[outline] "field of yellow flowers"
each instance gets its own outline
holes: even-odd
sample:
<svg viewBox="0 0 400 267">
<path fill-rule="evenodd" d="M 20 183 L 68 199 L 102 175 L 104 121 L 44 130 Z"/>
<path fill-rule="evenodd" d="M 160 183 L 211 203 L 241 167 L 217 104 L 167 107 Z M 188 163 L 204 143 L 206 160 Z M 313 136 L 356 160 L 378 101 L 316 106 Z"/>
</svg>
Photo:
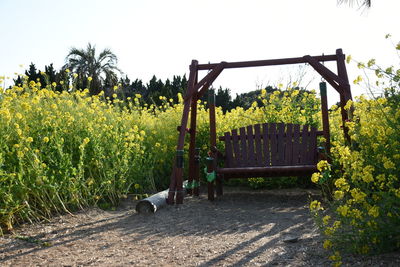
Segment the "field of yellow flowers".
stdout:
<svg viewBox="0 0 400 267">
<path fill-rule="evenodd" d="M 67 212 L 91 205 L 115 205 L 119 199 L 130 193 L 137 194 L 167 187 L 177 140 L 176 126 L 180 123 L 183 107 L 183 97 L 178 95 L 179 103 L 173 103 L 172 99 L 160 98 L 164 103 L 157 107 L 141 103 L 141 95 L 123 102 L 117 99 L 111 101 L 102 94 L 95 96 L 89 96 L 88 91 L 58 92 L 53 90 L 53 85 L 42 88 L 39 82 L 26 81 L 20 86 L 15 86 L 0 95 L 0 196 L 0 227 L 10 230 L 16 222 L 45 219 L 56 213 Z M 264 89 L 259 97 L 263 104 L 260 108 L 256 103 L 248 110 L 238 108 L 224 114 L 221 109 L 217 109 L 218 131 L 221 135 L 227 130 L 263 121 L 278 121 L 319 125 L 319 102 L 314 92 L 302 92 L 300 95 L 299 90 L 277 91 L 269 96 Z M 202 150 L 202 155 L 206 155 L 208 148 L 209 133 L 208 116 L 205 103 L 200 102 L 198 114 L 198 145 Z M 184 148 L 188 151 L 188 143 Z"/>
<path fill-rule="evenodd" d="M 141 95 L 122 100 L 106 98 L 102 93 L 96 96 L 89 96 L 88 90 L 67 92 L 54 91 L 54 84 L 42 89 L 40 83 L 25 80 L 23 84 L 6 90 L 0 89 L 0 230 L 11 230 L 18 222 L 42 220 L 55 214 L 68 212 L 92 205 L 114 205 L 128 193 L 140 194 L 168 187 L 177 136 L 176 128 L 180 123 L 183 107 L 182 95 L 178 95 L 178 103 L 161 96 L 162 106 L 147 105 L 141 102 Z M 336 106 L 331 108 L 332 147 L 331 164 L 323 161 L 318 164 L 320 172 L 313 175 L 311 180 L 320 186 L 331 201 L 324 204 L 317 201 L 311 203 L 310 208 L 326 237 L 324 248 L 334 251 L 330 258 L 340 265 L 341 249 L 351 244 L 351 251 L 363 253 L 400 248 L 400 184 L 399 180 L 400 148 L 400 117 L 398 85 L 400 71 L 392 69 L 376 71 L 378 78 L 389 78 L 389 84 L 384 85 L 386 94 L 376 99 L 357 98 L 354 103 L 348 103 L 347 108 L 354 104 L 355 110 L 352 120 L 347 123 L 352 140 L 351 145 L 346 145 L 343 138 L 340 111 Z M 320 104 L 315 91 L 290 89 L 282 91 L 278 90 L 269 94 L 262 90 L 258 100 L 248 109 L 238 108 L 224 113 L 217 108 L 217 129 L 219 136 L 231 129 L 262 122 L 278 122 L 321 125 Z M 197 139 L 203 157 L 207 154 L 209 135 L 207 104 L 199 101 Z M 249 179 L 254 188 L 263 183 L 264 179 Z M 375 63 L 369 62 L 368 68 Z M 328 212 L 323 206 L 329 206 Z M 189 148 L 186 142 L 185 151 Z"/>
</svg>

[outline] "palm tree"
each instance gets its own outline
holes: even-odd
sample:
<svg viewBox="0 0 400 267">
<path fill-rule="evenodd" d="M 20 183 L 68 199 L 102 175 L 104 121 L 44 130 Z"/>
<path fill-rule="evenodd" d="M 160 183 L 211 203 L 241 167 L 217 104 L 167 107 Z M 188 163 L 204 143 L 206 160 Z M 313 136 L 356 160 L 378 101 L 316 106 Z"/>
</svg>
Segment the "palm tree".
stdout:
<svg viewBox="0 0 400 267">
<path fill-rule="evenodd" d="M 355 3 L 361 7 L 363 6 L 369 8 L 371 7 L 371 0 L 362 0 L 360 4 L 360 1 L 358 0 L 338 0 L 339 4 L 345 3 L 349 3 L 350 7 L 351 6 Z"/>
<path fill-rule="evenodd" d="M 117 66 L 118 58 L 110 49 L 105 49 L 96 57 L 96 47 L 89 42 L 86 49 L 71 48 L 66 58 L 66 63 L 63 69 L 67 69 L 78 74 L 78 82 L 80 86 L 85 87 L 88 85 L 88 78 L 91 77 L 90 87 L 89 90 L 92 95 L 98 94 L 103 86 L 110 87 L 118 83 L 117 73 L 121 73 Z"/>
</svg>

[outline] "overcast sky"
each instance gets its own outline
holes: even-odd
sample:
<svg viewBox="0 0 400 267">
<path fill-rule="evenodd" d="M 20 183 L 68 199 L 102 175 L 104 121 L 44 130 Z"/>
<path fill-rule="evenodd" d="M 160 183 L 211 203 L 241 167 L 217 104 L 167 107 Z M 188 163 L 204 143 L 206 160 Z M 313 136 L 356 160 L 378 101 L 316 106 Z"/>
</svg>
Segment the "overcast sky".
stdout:
<svg viewBox="0 0 400 267">
<path fill-rule="evenodd" d="M 371 58 L 377 58 L 377 63 L 384 66 L 398 64 L 399 60 L 390 42 L 384 38 L 387 33 L 391 33 L 396 44 L 400 39 L 400 0 L 375 0 L 370 10 L 361 10 L 343 5 L 338 6 L 336 0 L 249 0 L 245 1 L 225 0 L 112 0 L 56 0 L 0 0 L 0 24 L 1 30 L 0 75 L 13 77 L 15 72 L 20 73 L 32 62 L 40 69 L 52 62 L 59 69 L 64 63 L 65 57 L 71 47 L 84 48 L 89 41 L 99 49 L 110 48 L 119 57 L 119 68 L 132 79 L 139 78 L 146 82 L 154 75 L 164 80 L 173 76 L 188 73 L 188 66 L 193 58 L 201 63 L 227 61 L 234 61 L 297 57 L 307 55 L 334 54 L 337 48 L 342 48 L 345 54 L 351 54 L 354 59 L 365 61 Z M 252 90 L 261 85 L 276 84 L 294 77 L 299 67 L 264 67 L 241 70 L 226 70 L 213 85 L 231 88 L 233 94 Z M 306 81 L 313 80 L 308 88 L 315 89 L 320 79 L 311 69 L 306 68 L 308 73 Z M 360 72 L 351 64 L 348 68 L 350 79 L 354 79 Z M 335 92 L 330 88 L 330 104 L 338 101 Z M 365 92 L 361 87 L 353 87 L 353 94 L 357 95 Z M 332 70 L 336 70 L 335 66 L 327 64 Z"/>
</svg>

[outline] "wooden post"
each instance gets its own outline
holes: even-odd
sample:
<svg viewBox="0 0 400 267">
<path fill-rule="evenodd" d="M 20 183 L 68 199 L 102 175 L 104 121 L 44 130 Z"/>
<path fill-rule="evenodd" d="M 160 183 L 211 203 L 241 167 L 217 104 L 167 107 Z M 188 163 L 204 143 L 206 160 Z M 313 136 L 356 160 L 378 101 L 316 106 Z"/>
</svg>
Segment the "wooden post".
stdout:
<svg viewBox="0 0 400 267">
<path fill-rule="evenodd" d="M 199 175 L 200 173 L 200 148 L 196 148 L 195 150 L 194 163 L 194 169 L 193 176 L 194 174 L 193 181 L 193 195 L 195 196 L 199 196 L 200 177 Z"/>
<path fill-rule="evenodd" d="M 188 194 L 193 194 L 193 190 L 195 185 L 197 181 L 195 181 L 196 172 L 195 155 L 196 138 L 197 116 L 197 93 L 194 93 L 193 96 L 191 105 L 190 126 L 190 134 L 189 155 L 189 172 L 188 183 L 189 187 L 187 191 Z M 196 69 L 196 73 L 193 85 L 194 86 L 197 81 L 197 78 L 198 72 Z"/>
<path fill-rule="evenodd" d="M 325 151 L 328 157 L 328 161 L 330 161 L 330 137 L 329 116 L 328 112 L 327 93 L 327 87 L 326 82 L 322 82 L 318 85 L 320 86 L 321 104 L 322 117 L 323 129 L 323 135 L 326 141 L 325 144 Z"/>
<path fill-rule="evenodd" d="M 210 132 L 210 148 L 212 148 L 216 146 L 216 124 L 215 103 L 215 96 L 214 91 L 213 89 L 209 89 L 208 94 L 209 92 L 208 99 L 209 110 Z M 217 155 L 213 155 L 212 161 L 207 158 L 207 170 L 209 173 L 215 170 Z M 210 182 L 208 182 L 208 199 L 210 200 L 214 200 L 214 181 Z"/>
<path fill-rule="evenodd" d="M 348 100 L 352 100 L 352 96 L 346 68 L 345 63 L 345 56 L 343 53 L 342 49 L 338 49 L 336 50 L 337 60 L 337 67 L 338 75 L 344 82 L 338 86 L 340 86 L 342 92 L 340 95 L 340 102 L 342 119 L 342 123 L 345 140 L 346 140 L 349 145 L 351 141 L 348 133 L 348 129 L 345 125 L 345 122 L 350 118 L 352 118 L 352 114 L 354 110 L 353 106 L 350 109 L 348 113 L 344 108 L 348 101 Z"/>
<path fill-rule="evenodd" d="M 217 196 L 222 196 L 223 194 L 223 175 L 217 175 L 216 180 L 216 192 Z"/>
<path fill-rule="evenodd" d="M 183 204 L 183 152 L 182 155 L 182 165 L 177 165 L 178 160 L 180 164 L 180 159 L 178 159 L 178 155 L 180 156 L 181 152 L 179 151 L 183 151 L 184 145 L 184 140 L 186 132 L 186 128 L 189 114 L 189 110 L 191 105 L 192 96 L 195 90 L 194 81 L 196 77 L 198 61 L 192 59 L 192 63 L 190 67 L 190 72 L 187 91 L 186 95 L 191 97 L 186 97 L 184 103 L 183 116 L 182 114 L 181 124 L 179 128 L 179 134 L 177 148 L 177 153 L 174 167 L 173 168 L 169 190 L 167 202 L 169 205 L 174 203 L 175 192 L 176 194 L 176 204 Z"/>
<path fill-rule="evenodd" d="M 183 148 L 182 150 L 177 149 L 179 150 L 176 150 L 176 174 L 175 172 L 176 178 L 176 204 L 182 204 L 183 202 L 184 193 L 183 190 L 183 178 L 184 158 L 184 152 Z"/>
<path fill-rule="evenodd" d="M 206 169 L 208 174 L 210 174 L 214 172 L 215 171 L 214 166 L 214 158 L 210 157 L 209 157 L 206 158 L 207 164 L 207 169 Z M 214 200 L 214 181 L 209 181 L 207 182 L 208 186 L 208 200 Z"/>
</svg>

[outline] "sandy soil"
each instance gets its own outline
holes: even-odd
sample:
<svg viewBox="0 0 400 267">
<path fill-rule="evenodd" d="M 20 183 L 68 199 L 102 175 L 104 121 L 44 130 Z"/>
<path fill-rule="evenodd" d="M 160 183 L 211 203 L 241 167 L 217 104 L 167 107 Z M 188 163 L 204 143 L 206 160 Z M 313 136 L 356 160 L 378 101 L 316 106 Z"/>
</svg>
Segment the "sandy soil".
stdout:
<svg viewBox="0 0 400 267">
<path fill-rule="evenodd" d="M 134 211 L 135 201 L 128 199 L 115 211 L 105 211 L 98 209 L 89 209 L 72 215 L 66 215 L 53 218 L 51 222 L 22 226 L 14 234 L 0 238 L 0 266 L 222 266 L 330 266 L 326 252 L 322 249 L 321 239 L 308 212 L 309 195 L 316 192 L 300 189 L 295 190 L 253 191 L 242 189 L 227 189 L 223 197 L 213 202 L 207 201 L 204 195 L 198 198 L 187 197 L 183 205 L 166 207 L 153 214 L 148 215 L 138 214 Z M 348 255 L 344 261 L 344 266 L 400 266 L 400 252 L 377 256 L 359 257 Z"/>
</svg>

